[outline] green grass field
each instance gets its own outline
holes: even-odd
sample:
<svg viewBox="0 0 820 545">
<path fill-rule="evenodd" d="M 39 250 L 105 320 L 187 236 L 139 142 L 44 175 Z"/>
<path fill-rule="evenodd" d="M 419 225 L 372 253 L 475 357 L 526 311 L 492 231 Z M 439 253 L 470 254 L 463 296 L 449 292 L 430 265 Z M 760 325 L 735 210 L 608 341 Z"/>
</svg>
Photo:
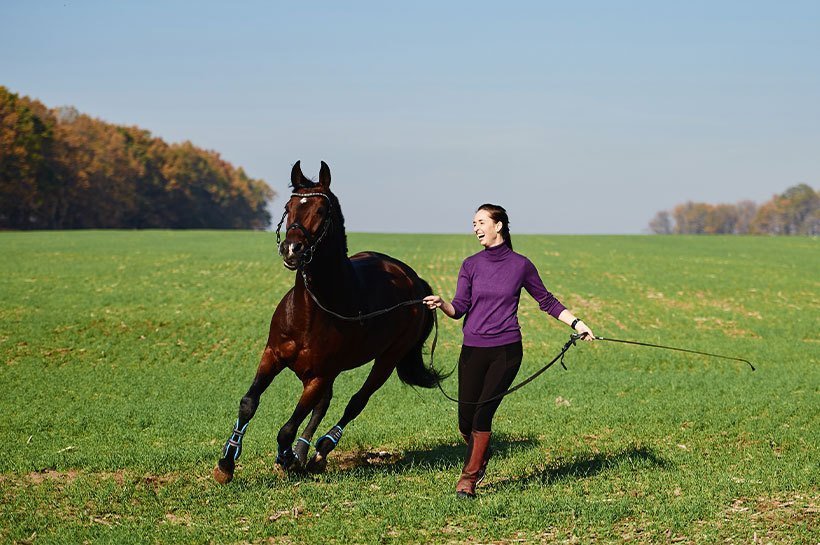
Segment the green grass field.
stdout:
<svg viewBox="0 0 820 545">
<path fill-rule="evenodd" d="M 803 238 L 515 236 L 516 249 L 532 258 L 548 287 L 598 334 L 747 357 L 757 364 L 756 373 L 740 363 L 607 343 L 584 344 L 568 352 L 568 372 L 557 366 L 503 403 L 494 422 L 496 451 L 477 501 L 458 501 L 453 494 L 463 452 L 456 429 L 456 408 L 437 391 L 410 389 L 392 377 L 347 431 L 323 476 L 280 477 L 273 471 L 276 433 L 292 410 L 302 386 L 288 370 L 267 390 L 247 434 L 235 481 L 222 487 L 210 475 L 257 365 L 273 309 L 295 278 L 276 257 L 273 234 L 253 232 L 39 232 L 0 234 L 0 412 L 0 542 L 23 543 L 359 543 L 462 542 L 819 543 L 820 539 L 820 240 Z M 481 249 L 471 236 L 352 235 L 348 236 L 351 253 L 369 248 L 390 254 L 411 264 L 440 294 L 451 297 L 461 259 Z M 543 314 L 524 293 L 520 312 L 526 352 L 520 379 L 547 362 L 568 338 L 569 328 Z M 331 427 L 366 374 L 366 367 L 338 377 L 333 404 L 319 432 Z M 441 317 L 437 366 L 452 369 L 460 346 L 460 323 Z M 455 393 L 454 376 L 444 387 Z"/>
</svg>

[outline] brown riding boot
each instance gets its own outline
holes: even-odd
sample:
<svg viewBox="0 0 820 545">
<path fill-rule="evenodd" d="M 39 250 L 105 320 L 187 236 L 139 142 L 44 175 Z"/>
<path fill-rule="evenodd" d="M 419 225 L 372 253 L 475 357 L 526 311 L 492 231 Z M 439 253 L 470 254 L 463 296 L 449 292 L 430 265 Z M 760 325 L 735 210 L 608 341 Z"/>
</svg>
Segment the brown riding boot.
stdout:
<svg viewBox="0 0 820 545">
<path fill-rule="evenodd" d="M 467 450 L 466 461 L 456 488 L 457 496 L 467 498 L 471 498 L 475 497 L 475 488 L 480 475 L 483 479 L 483 468 L 485 470 L 488 457 L 491 432 L 485 432 L 473 431 L 471 435 Z"/>
<path fill-rule="evenodd" d="M 478 473 L 476 481 L 476 486 L 482 482 L 485 476 L 487 467 L 489 460 L 492 455 L 492 448 L 488 448 L 486 453 L 484 459 L 483 463 Z M 470 434 L 465 434 L 463 431 L 459 430 L 461 436 L 465 443 L 465 444 L 469 445 L 470 441 Z"/>
<path fill-rule="evenodd" d="M 476 482 L 476 486 L 481 483 L 484 479 L 489 460 L 492 455 L 492 449 L 489 445 L 484 456 L 483 462 L 477 476 Z"/>
</svg>

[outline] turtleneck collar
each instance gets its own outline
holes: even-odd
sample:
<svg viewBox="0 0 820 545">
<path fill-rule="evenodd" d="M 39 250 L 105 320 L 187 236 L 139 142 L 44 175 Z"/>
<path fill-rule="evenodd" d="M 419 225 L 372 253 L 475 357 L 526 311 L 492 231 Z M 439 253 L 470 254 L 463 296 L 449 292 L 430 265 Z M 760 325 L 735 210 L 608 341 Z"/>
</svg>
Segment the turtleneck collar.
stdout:
<svg viewBox="0 0 820 545">
<path fill-rule="evenodd" d="M 503 243 L 496 246 L 490 247 L 485 249 L 482 253 L 483 256 L 491 261 L 498 261 L 502 260 L 511 254 L 512 250 L 505 244 L 507 243 Z"/>
</svg>

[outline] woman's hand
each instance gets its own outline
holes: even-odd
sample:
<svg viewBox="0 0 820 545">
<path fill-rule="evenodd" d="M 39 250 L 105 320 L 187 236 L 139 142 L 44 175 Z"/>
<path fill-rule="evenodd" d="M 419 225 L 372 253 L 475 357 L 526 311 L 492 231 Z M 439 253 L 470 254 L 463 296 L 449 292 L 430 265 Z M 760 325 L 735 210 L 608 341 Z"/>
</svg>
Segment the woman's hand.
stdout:
<svg viewBox="0 0 820 545">
<path fill-rule="evenodd" d="M 575 330 L 580 335 L 582 340 L 591 341 L 595 340 L 595 336 L 589 327 L 581 320 L 573 315 L 568 309 L 563 309 L 558 317 L 558 320 L 566 324 Z"/>
<path fill-rule="evenodd" d="M 455 310 L 451 303 L 436 295 L 429 295 L 423 299 L 424 304 L 430 309 L 433 310 L 440 308 L 444 314 L 451 318 L 453 318 L 455 314 Z"/>
<path fill-rule="evenodd" d="M 423 299 L 424 304 L 430 309 L 436 309 L 441 307 L 444 302 L 440 296 L 436 295 L 429 295 Z"/>
<path fill-rule="evenodd" d="M 595 337 L 592 331 L 583 321 L 579 321 L 576 325 L 575 330 L 581 335 L 581 339 L 587 341 L 594 341 Z"/>
</svg>

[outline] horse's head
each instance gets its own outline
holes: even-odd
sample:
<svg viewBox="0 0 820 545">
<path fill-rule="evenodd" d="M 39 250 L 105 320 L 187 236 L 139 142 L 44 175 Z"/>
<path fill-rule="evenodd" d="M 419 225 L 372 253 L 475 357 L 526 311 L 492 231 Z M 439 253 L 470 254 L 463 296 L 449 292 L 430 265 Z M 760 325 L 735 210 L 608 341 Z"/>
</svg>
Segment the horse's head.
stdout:
<svg viewBox="0 0 820 545">
<path fill-rule="evenodd" d="M 338 208 L 338 202 L 330 191 L 330 170 L 326 163 L 322 160 L 318 184 L 310 180 L 302 174 L 299 160 L 294 164 L 291 174 L 291 184 L 293 192 L 285 207 L 285 212 L 277 230 L 277 241 L 282 223 L 286 221 L 284 239 L 279 242 L 279 252 L 286 268 L 293 270 L 310 262 L 319 244 L 330 231 L 334 216 L 332 208 L 335 204 Z"/>
</svg>

